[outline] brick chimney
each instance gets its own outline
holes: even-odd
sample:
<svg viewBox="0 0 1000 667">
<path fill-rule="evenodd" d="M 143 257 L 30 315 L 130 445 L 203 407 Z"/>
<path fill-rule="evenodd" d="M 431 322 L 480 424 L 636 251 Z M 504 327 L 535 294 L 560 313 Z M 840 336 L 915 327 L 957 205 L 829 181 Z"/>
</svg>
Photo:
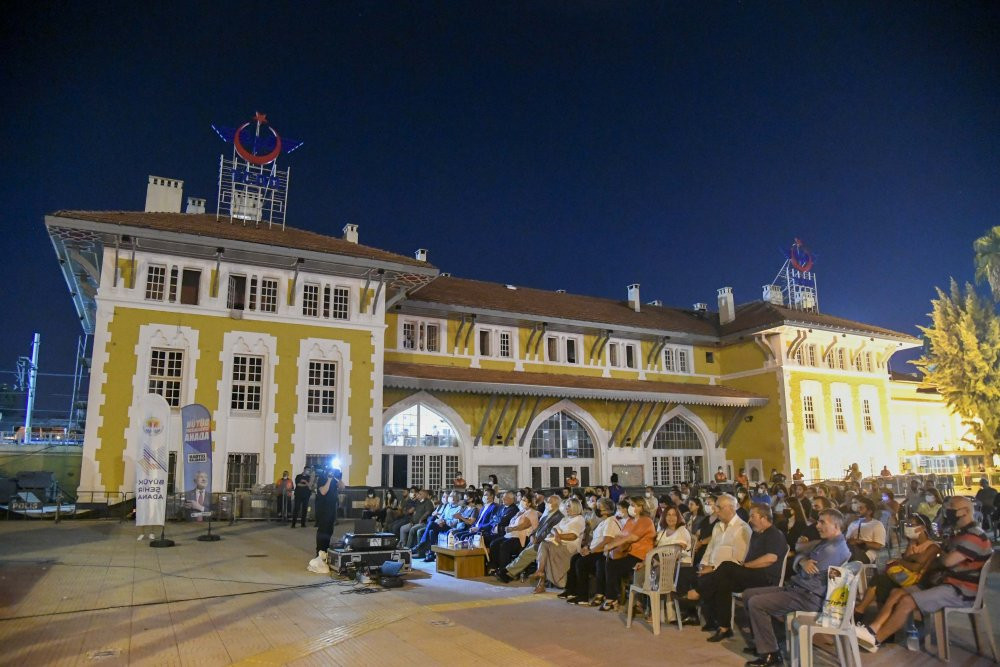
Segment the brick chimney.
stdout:
<svg viewBox="0 0 1000 667">
<path fill-rule="evenodd" d="M 717 290 L 718 296 L 718 305 L 720 324 L 726 325 L 735 319 L 735 306 L 733 296 L 732 287 L 724 287 Z"/>
<path fill-rule="evenodd" d="M 636 312 L 640 312 L 641 303 L 640 298 L 640 284 L 636 283 L 627 286 L 627 299 L 630 307 Z"/>
<path fill-rule="evenodd" d="M 359 242 L 358 229 L 358 224 L 348 223 L 343 228 L 343 240 L 356 244 Z"/>
</svg>

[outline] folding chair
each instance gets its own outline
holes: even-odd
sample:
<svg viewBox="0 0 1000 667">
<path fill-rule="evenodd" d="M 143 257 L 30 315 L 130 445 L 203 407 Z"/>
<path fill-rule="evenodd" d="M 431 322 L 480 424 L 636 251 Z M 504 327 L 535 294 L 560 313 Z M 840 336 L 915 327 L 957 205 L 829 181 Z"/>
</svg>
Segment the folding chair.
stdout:
<svg viewBox="0 0 1000 667">
<path fill-rule="evenodd" d="M 682 629 L 680 606 L 676 596 L 677 581 L 680 569 L 678 565 L 683 550 L 675 544 L 652 549 L 646 554 L 643 565 L 642 585 L 631 584 L 628 592 L 626 628 L 630 628 L 634 611 L 633 607 L 636 593 L 649 596 L 652 615 L 653 633 L 658 636 L 660 630 L 661 596 L 665 596 L 667 603 L 673 603 L 678 629 Z M 654 581 L 652 574 L 652 562 L 654 557 L 659 557 L 659 573 Z"/>
<path fill-rule="evenodd" d="M 742 601 L 743 597 L 742 592 L 732 592 L 731 615 L 729 629 L 735 629 L 735 612 L 738 601 Z M 789 546 L 786 550 L 782 563 L 781 572 L 777 586 L 782 587 L 786 576 L 788 561 L 788 557 L 792 549 Z"/>
<path fill-rule="evenodd" d="M 934 626 L 934 635 L 937 646 L 937 654 L 940 659 L 946 662 L 950 660 L 950 641 L 948 619 L 948 613 L 960 613 L 970 615 L 970 619 L 976 644 L 976 650 L 978 654 L 983 655 L 982 648 L 984 641 L 984 634 L 989 640 L 991 652 L 989 657 L 994 661 L 1000 661 L 985 599 L 987 584 L 987 579 L 994 555 L 984 565 L 980 575 L 977 595 L 972 606 L 963 608 L 947 607 L 933 614 Z M 932 633 L 928 633 L 927 638 L 928 644 Z"/>
<path fill-rule="evenodd" d="M 848 654 L 852 656 L 855 667 L 862 667 L 860 652 L 853 617 L 853 612 L 858 592 L 858 586 L 863 574 L 862 562 L 853 561 L 842 567 L 851 571 L 856 576 L 850 585 L 843 617 L 838 627 L 826 627 L 818 624 L 820 614 L 816 612 L 795 611 L 786 617 L 786 631 L 789 647 L 789 663 L 801 667 L 812 667 L 813 640 L 816 635 L 823 634 L 833 635 L 840 666 L 846 667 L 845 659 Z"/>
</svg>

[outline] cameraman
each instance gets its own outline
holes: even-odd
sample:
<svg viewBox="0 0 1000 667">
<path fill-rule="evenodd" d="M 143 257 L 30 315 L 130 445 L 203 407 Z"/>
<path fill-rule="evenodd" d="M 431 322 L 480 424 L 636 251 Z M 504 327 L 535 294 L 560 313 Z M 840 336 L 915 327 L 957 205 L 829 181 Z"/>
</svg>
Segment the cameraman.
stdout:
<svg viewBox="0 0 1000 667">
<path fill-rule="evenodd" d="M 321 469 L 317 475 L 317 492 L 315 506 L 317 525 L 316 548 L 318 552 L 326 552 L 333 536 L 339 493 L 341 472 L 339 470 Z"/>
</svg>

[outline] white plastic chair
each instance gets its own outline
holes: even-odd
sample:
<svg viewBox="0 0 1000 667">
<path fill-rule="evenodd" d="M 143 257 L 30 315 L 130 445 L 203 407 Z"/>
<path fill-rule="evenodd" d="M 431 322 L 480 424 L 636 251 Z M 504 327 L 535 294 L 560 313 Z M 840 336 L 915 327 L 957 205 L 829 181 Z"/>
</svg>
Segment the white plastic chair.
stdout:
<svg viewBox="0 0 1000 667">
<path fill-rule="evenodd" d="M 842 621 L 838 627 L 826 627 L 818 624 L 820 613 L 799 611 L 790 613 L 786 618 L 786 635 L 788 639 L 789 664 L 801 667 L 812 667 L 813 640 L 816 635 L 824 634 L 833 635 L 840 666 L 846 667 L 845 659 L 848 654 L 852 656 L 855 667 L 862 667 L 860 651 L 853 618 L 853 612 L 858 592 L 858 587 L 864 571 L 863 564 L 857 561 L 853 561 L 841 567 L 851 571 L 855 576 L 849 587 L 849 592 Z"/>
<path fill-rule="evenodd" d="M 937 646 L 937 653 L 940 660 L 950 661 L 950 639 L 948 621 L 948 613 L 961 613 L 970 615 L 970 619 L 976 644 L 976 650 L 981 656 L 984 636 L 988 637 L 991 651 L 990 658 L 995 662 L 1000 661 L 987 607 L 984 602 L 987 585 L 987 579 L 992 562 L 995 556 L 991 556 L 981 570 L 977 595 L 972 607 L 948 607 L 933 613 L 934 627 L 933 635 Z M 926 640 L 930 641 L 931 633 L 928 633 Z"/>
<path fill-rule="evenodd" d="M 735 628 L 735 614 L 737 602 L 742 601 L 743 597 L 742 592 L 732 592 L 731 617 L 729 627 L 731 630 Z M 780 575 L 777 585 L 778 587 L 782 587 L 786 576 L 788 561 L 788 557 L 791 549 L 787 547 L 782 563 Z"/>
<path fill-rule="evenodd" d="M 680 569 L 678 565 L 683 551 L 678 545 L 670 545 L 651 549 L 645 556 L 643 565 L 642 584 L 631 584 L 629 588 L 626 627 L 631 627 L 634 610 L 634 602 L 636 593 L 649 596 L 652 615 L 653 634 L 658 635 L 660 630 L 661 596 L 666 596 L 667 602 L 673 604 L 677 622 L 678 630 L 682 629 L 680 606 L 676 596 L 676 588 Z M 656 580 L 652 580 L 652 562 L 654 557 L 659 557 L 659 570 Z"/>
</svg>

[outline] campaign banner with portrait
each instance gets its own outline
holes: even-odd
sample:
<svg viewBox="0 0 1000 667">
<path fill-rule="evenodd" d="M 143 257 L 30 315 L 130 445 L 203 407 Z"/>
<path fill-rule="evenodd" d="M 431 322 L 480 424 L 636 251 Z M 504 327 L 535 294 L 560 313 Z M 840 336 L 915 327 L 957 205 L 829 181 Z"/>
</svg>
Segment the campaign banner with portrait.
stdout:
<svg viewBox="0 0 1000 667">
<path fill-rule="evenodd" d="M 138 423 L 136 467 L 136 524 L 140 526 L 164 525 L 169 452 L 168 429 L 170 409 L 165 399 L 159 394 L 147 394 L 140 399 L 138 407 L 139 418 Z"/>
<path fill-rule="evenodd" d="M 198 404 L 191 404 L 181 408 L 183 441 L 184 497 L 184 508 L 186 516 L 189 520 L 201 521 L 211 516 L 212 444 L 211 439 L 211 420 L 209 411 L 205 406 Z"/>
</svg>

